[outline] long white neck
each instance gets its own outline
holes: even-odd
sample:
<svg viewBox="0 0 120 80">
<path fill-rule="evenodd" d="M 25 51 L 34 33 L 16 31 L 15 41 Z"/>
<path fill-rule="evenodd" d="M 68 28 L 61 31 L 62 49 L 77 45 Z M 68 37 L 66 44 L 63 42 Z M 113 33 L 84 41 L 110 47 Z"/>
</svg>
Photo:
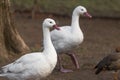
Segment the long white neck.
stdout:
<svg viewBox="0 0 120 80">
<path fill-rule="evenodd" d="M 78 32 L 82 32 L 81 31 L 79 24 L 79 16 L 81 16 L 77 13 L 76 8 L 73 12 L 72 16 L 71 29 L 72 27 L 71 31 L 72 29 L 72 33 Z"/>
<path fill-rule="evenodd" d="M 52 51 L 52 53 L 56 53 L 55 49 L 52 43 L 50 35 L 50 30 L 47 28 L 43 27 L 43 39 L 44 51 L 42 51 L 48 54 L 51 53 L 48 51 Z"/>
<path fill-rule="evenodd" d="M 43 54 L 46 58 L 46 61 L 47 59 L 50 66 L 51 72 L 53 70 L 57 62 L 57 54 L 55 49 L 52 43 L 50 34 L 50 30 L 47 28 L 43 27 L 43 43 L 44 47 Z"/>
</svg>

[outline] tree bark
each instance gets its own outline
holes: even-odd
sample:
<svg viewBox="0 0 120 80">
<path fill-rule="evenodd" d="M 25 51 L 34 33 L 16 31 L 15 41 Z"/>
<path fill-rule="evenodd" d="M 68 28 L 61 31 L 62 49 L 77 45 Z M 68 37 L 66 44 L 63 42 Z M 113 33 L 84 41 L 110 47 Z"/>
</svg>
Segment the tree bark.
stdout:
<svg viewBox="0 0 120 80">
<path fill-rule="evenodd" d="M 8 0 L 0 0 L 0 57 L 7 57 L 9 54 L 14 53 L 20 54 L 25 52 L 30 50 L 29 49 L 29 48 L 25 43 L 19 34 L 15 27 L 12 17 L 10 10 L 10 1 Z"/>
</svg>

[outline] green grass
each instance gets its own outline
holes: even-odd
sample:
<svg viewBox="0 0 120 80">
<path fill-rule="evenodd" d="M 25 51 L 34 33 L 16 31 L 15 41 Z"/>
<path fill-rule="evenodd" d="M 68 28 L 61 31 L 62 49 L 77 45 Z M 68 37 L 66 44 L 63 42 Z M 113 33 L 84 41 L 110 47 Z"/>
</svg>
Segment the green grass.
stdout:
<svg viewBox="0 0 120 80">
<path fill-rule="evenodd" d="M 81 5 L 85 6 L 89 12 L 93 15 L 98 16 L 105 16 L 116 17 L 120 17 L 120 0 L 39 0 L 38 5 L 40 7 L 41 11 L 46 12 L 50 12 L 60 14 L 65 14 L 69 15 L 73 12 L 72 11 L 76 6 Z M 14 2 L 15 5 L 20 8 L 24 8 L 31 9 L 33 5 L 33 0 L 12 0 L 10 1 Z"/>
</svg>

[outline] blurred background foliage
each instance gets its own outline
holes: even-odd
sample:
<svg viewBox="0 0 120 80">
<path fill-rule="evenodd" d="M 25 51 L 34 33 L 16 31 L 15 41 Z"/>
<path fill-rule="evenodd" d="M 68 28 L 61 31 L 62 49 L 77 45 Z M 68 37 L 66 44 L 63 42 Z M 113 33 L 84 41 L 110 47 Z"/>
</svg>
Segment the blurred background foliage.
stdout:
<svg viewBox="0 0 120 80">
<path fill-rule="evenodd" d="M 120 0 L 38 0 L 37 6 L 39 7 L 38 11 L 42 12 L 46 12 L 60 14 L 71 15 L 72 12 L 75 7 L 79 5 L 85 6 L 90 13 L 95 16 L 102 17 L 120 17 Z M 25 10 L 26 9 L 31 10 L 34 4 L 34 0 L 11 0 L 14 10 L 15 9 Z"/>
</svg>

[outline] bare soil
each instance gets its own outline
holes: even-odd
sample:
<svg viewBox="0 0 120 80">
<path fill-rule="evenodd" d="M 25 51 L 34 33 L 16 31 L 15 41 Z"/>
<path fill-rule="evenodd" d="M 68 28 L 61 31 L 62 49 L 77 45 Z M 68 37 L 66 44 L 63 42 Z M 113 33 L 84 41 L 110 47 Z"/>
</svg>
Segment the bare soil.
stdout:
<svg viewBox="0 0 120 80">
<path fill-rule="evenodd" d="M 84 34 L 84 41 L 80 46 L 79 48 L 73 50 L 75 51 L 79 62 L 80 68 L 79 70 L 76 70 L 70 59 L 70 58 L 65 55 L 62 55 L 64 59 L 63 62 L 64 67 L 67 68 L 72 69 L 75 71 L 71 73 L 62 73 L 58 71 L 58 67 L 57 65 L 54 71 L 53 71 L 51 75 L 50 75 L 46 78 L 43 80 L 113 80 L 113 73 L 111 72 L 103 72 L 98 75 L 95 75 L 94 72 L 95 72 L 94 67 L 102 58 L 111 53 L 115 52 L 115 48 L 119 46 L 120 46 L 120 20 L 118 19 L 95 19 L 94 17 L 91 19 L 83 18 L 81 19 L 80 17 L 80 26 Z M 50 17 L 54 18 L 59 25 L 70 25 L 71 21 L 71 18 L 63 16 L 59 16 L 44 14 L 36 15 L 36 17 L 35 19 L 31 19 L 31 17 L 27 14 L 22 14 L 16 13 L 15 15 L 14 13 L 15 19 L 15 23 L 19 32 L 25 41 L 32 50 L 33 51 L 39 51 L 41 47 L 42 37 L 42 27 L 41 29 L 42 22 L 45 18 Z"/>
</svg>

